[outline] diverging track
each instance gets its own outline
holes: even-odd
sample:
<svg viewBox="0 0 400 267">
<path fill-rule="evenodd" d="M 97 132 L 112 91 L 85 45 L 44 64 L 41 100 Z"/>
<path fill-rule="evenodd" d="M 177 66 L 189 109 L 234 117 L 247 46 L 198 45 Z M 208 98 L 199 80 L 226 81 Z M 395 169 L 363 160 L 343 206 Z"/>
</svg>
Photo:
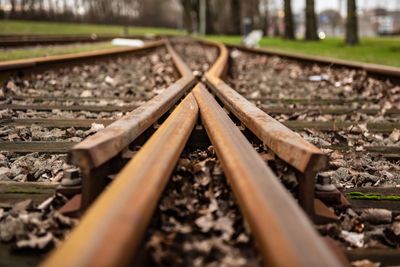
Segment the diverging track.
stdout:
<svg viewBox="0 0 400 267">
<path fill-rule="evenodd" d="M 185 146 L 201 146 L 204 139 L 205 130 L 214 148 L 243 215 L 249 226 L 257 248 L 262 257 L 265 266 L 344 266 L 316 232 L 310 219 L 319 220 L 326 218 L 314 210 L 314 193 L 315 173 L 326 167 L 327 158 L 321 151 L 244 99 L 220 79 L 227 69 L 227 49 L 220 43 L 206 43 L 219 49 L 219 56 L 212 68 L 205 74 L 206 84 L 198 83 L 192 91 L 196 78 L 168 43 L 167 47 L 182 77 L 168 89 L 117 121 L 75 146 L 70 152 L 70 161 L 80 166 L 83 172 L 82 208 L 87 209 L 80 223 L 65 242 L 49 256 L 41 266 L 128 266 L 139 252 L 141 242 L 164 189 Z M 299 200 L 304 212 L 257 153 L 252 145 L 217 101 L 223 102 L 232 117 L 240 122 L 280 158 L 299 171 Z M 130 149 L 144 143 L 143 147 L 133 155 Z M 109 174 L 115 174 L 113 181 L 109 184 Z M 207 88 L 216 95 L 217 99 L 212 96 Z M 199 116 L 203 124 L 196 123 Z M 129 162 L 119 171 L 129 157 Z"/>
</svg>

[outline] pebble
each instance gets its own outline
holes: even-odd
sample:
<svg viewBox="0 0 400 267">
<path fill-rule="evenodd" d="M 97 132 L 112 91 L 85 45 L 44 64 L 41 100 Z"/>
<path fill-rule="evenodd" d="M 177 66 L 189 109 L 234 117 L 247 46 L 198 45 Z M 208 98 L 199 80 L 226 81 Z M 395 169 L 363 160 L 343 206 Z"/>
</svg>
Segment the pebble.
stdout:
<svg viewBox="0 0 400 267">
<path fill-rule="evenodd" d="M 354 267 L 379 267 L 382 265 L 378 262 L 373 262 L 369 260 L 365 260 L 367 259 L 363 260 L 355 261 L 351 262 L 351 266 Z"/>
<path fill-rule="evenodd" d="M 9 216 L 7 218 L 0 223 L 0 240 L 3 242 L 8 242 L 12 241 L 14 237 L 17 237 L 22 235 L 25 233 L 24 228 L 23 222 L 20 219 Z"/>
<path fill-rule="evenodd" d="M 10 180 L 12 177 L 12 173 L 10 169 L 6 167 L 0 167 L 0 181 L 10 181 Z"/>
<path fill-rule="evenodd" d="M 16 246 L 17 250 L 29 249 L 36 250 L 44 250 L 49 247 L 53 244 L 55 238 L 54 238 L 53 234 L 48 232 L 43 236 L 35 236 L 31 235 L 29 239 L 24 240 L 20 240 L 16 242 Z"/>
<path fill-rule="evenodd" d="M 400 236 L 400 223 L 399 221 L 395 221 L 392 225 L 391 228 L 394 233 L 396 236 Z"/>
<path fill-rule="evenodd" d="M 80 95 L 80 97 L 92 97 L 93 95 L 91 90 L 84 90 Z"/>
<path fill-rule="evenodd" d="M 21 201 L 17 203 L 13 206 L 13 210 L 17 212 L 25 211 L 32 208 L 33 207 L 33 203 L 32 199 L 26 199 L 28 200 Z"/>
<path fill-rule="evenodd" d="M 389 138 L 393 143 L 397 143 L 400 139 L 400 129 L 394 129 L 390 135 Z"/>
<path fill-rule="evenodd" d="M 361 234 L 347 231 L 341 231 L 340 236 L 351 245 L 355 247 L 359 248 L 363 247 L 364 243 L 364 234 L 360 233 Z"/>
<path fill-rule="evenodd" d="M 390 210 L 382 209 L 377 209 L 372 208 L 368 209 L 364 209 L 361 214 L 360 216 L 360 220 L 374 224 L 388 224 L 392 222 L 392 213 Z"/>
</svg>

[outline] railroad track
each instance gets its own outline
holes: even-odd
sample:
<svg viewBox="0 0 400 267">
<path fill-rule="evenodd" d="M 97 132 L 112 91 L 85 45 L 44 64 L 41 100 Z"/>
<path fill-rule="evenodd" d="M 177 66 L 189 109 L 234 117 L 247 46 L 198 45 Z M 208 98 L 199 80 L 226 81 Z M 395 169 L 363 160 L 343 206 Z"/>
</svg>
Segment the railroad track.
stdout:
<svg viewBox="0 0 400 267">
<path fill-rule="evenodd" d="M 127 35 L 99 35 L 95 34 L 87 35 L 75 35 L 69 34 L 71 35 L 0 35 L 0 48 L 13 48 L 30 46 L 47 45 L 58 45 L 76 43 L 89 43 L 102 42 L 111 40 L 115 38 L 129 38 L 152 39 L 152 36 Z"/>
<path fill-rule="evenodd" d="M 313 105 L 313 100 L 288 99 L 283 101 L 243 97 L 226 81 L 232 67 L 228 65 L 229 51 L 223 44 L 197 40 L 195 44 L 218 50 L 218 58 L 208 67 L 193 72 L 184 62 L 174 49 L 188 41 L 171 39 L 172 45 L 165 45 L 181 77 L 169 87 L 137 108 L 131 106 L 121 107 L 118 111 L 134 110 L 120 118 L 90 119 L 10 119 L 2 121 L 2 125 L 22 126 L 34 123 L 50 128 L 55 127 L 59 128 L 77 126 L 86 128 L 93 123 L 101 123 L 107 127 L 77 144 L 61 142 L 51 144 L 69 152 L 69 162 L 80 167 L 82 174 L 82 186 L 58 188 L 59 192 L 67 192 L 72 199 L 64 207 L 64 211 L 73 212 L 85 211 L 79 224 L 72 232 L 68 239 L 43 262 L 42 266 L 121 266 L 144 261 L 143 248 L 151 245 L 157 229 L 154 219 L 168 216 L 162 208 L 163 195 L 169 190 L 170 176 L 175 183 L 185 158 L 180 158 L 181 154 L 193 159 L 194 150 L 217 158 L 243 216 L 251 231 L 251 239 L 248 253 L 262 256 L 250 265 L 294 266 L 344 266 L 348 264 L 340 249 L 331 248 L 332 241 L 325 242 L 314 228 L 312 221 L 318 224 L 337 221 L 338 217 L 325 205 L 332 202 L 337 206 L 349 206 L 344 197 L 338 190 L 327 192 L 315 191 L 316 174 L 329 168 L 327 154 L 289 129 L 298 130 L 310 129 L 333 132 L 348 129 L 357 126 L 347 121 L 338 122 L 288 121 L 283 124 L 266 113 L 262 103 L 281 102 Z M 295 173 L 297 190 L 290 195 L 264 160 L 271 162 L 271 158 Z M 398 127 L 396 108 L 384 116 L 395 116 L 384 123 L 368 123 L 367 128 L 378 133 L 390 133 Z M 13 110 L 61 110 L 65 107 L 36 104 L 52 100 L 38 97 L 31 106 L 8 104 L 3 107 Z M 34 144 L 26 150 L 26 144 L 1 142 L 0 149 L 18 152 L 43 151 L 43 143 Z M 359 152 L 374 151 L 384 155 L 388 147 L 369 147 Z M 357 252 L 347 256 L 352 260 L 362 259 L 367 253 L 355 256 Z M 387 155 L 394 160 L 399 153 L 394 147 Z M 318 113 L 318 111 L 304 108 L 296 113 Z M 65 59 L 55 59 L 53 63 L 61 64 L 70 61 Z M 101 112 L 94 107 L 86 106 L 87 112 Z M 331 150 L 338 150 L 337 143 L 324 147 Z M 26 64 L 21 63 L 13 66 L 13 72 Z M 77 107 L 67 105 L 64 110 L 71 111 Z M 265 53 L 258 50 L 249 50 L 253 53 Z M 347 109 L 338 114 L 346 114 L 351 112 Z M 259 143 L 266 145 L 261 152 Z M 354 148 L 344 145 L 341 150 Z M 276 115 L 286 114 L 279 109 Z M 48 68 L 48 63 L 43 63 L 43 68 Z M 195 179 L 199 173 L 192 171 Z M 336 104 L 335 100 L 323 100 Z M 112 105 L 108 111 L 115 111 Z M 351 69 L 355 65 L 345 65 Z M 362 103 L 363 99 L 354 101 Z"/>
</svg>

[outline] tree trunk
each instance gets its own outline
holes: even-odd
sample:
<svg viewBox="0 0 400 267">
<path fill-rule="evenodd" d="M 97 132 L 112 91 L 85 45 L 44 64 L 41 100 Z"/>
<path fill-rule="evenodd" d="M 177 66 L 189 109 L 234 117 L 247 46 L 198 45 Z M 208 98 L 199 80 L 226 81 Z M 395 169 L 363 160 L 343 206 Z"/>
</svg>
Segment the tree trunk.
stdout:
<svg viewBox="0 0 400 267">
<path fill-rule="evenodd" d="M 295 39 L 294 26 L 292 10 L 291 4 L 291 0 L 284 0 L 284 15 L 285 27 L 284 38 L 286 39 L 293 40 Z"/>
<path fill-rule="evenodd" d="M 10 0 L 11 8 L 11 14 L 14 15 L 16 11 L 16 0 Z"/>
<path fill-rule="evenodd" d="M 35 0 L 30 0 L 29 7 L 29 11 L 32 16 L 34 14 L 36 10 L 35 9 Z"/>
<path fill-rule="evenodd" d="M 256 29 L 262 29 L 264 25 L 264 24 L 261 18 L 260 9 L 259 11 L 260 0 L 252 0 L 251 2 L 252 8 L 251 10 L 252 14 L 251 14 L 253 25 L 253 30 Z"/>
<path fill-rule="evenodd" d="M 191 13 L 192 11 L 192 7 L 191 0 L 182 0 L 183 10 L 183 16 L 184 26 L 187 32 L 187 33 L 191 34 L 193 31 L 192 21 L 192 17 Z"/>
<path fill-rule="evenodd" d="M 213 34 L 215 33 L 214 22 L 214 16 L 213 9 L 211 4 L 211 0 L 206 0 L 206 34 Z"/>
<path fill-rule="evenodd" d="M 315 5 L 314 0 L 306 0 L 306 11 L 305 9 L 306 26 L 305 39 L 308 40 L 319 40 L 317 33 L 317 21 L 315 11 Z"/>
<path fill-rule="evenodd" d="M 195 32 L 200 32 L 200 1 L 198 0 L 192 0 L 191 9 L 192 21 L 196 22 L 191 26 L 193 27 Z"/>
<path fill-rule="evenodd" d="M 263 20 L 264 23 L 263 28 L 264 35 L 267 36 L 269 35 L 269 26 L 270 28 L 269 21 L 269 0 L 264 0 L 264 8 L 265 8 Z"/>
<path fill-rule="evenodd" d="M 241 11 L 240 13 L 241 8 L 241 4 L 240 0 L 231 0 L 231 16 L 233 27 L 232 26 L 233 32 L 233 34 L 238 35 L 240 35 L 241 31 Z"/>
<path fill-rule="evenodd" d="M 207 17 L 206 19 L 207 13 L 207 5 L 206 0 L 200 0 L 199 3 L 199 33 L 203 35 L 207 34 L 206 33 Z"/>
<path fill-rule="evenodd" d="M 356 0 L 347 0 L 347 12 L 346 33 L 346 37 L 345 41 L 347 45 L 355 45 L 359 43 L 358 30 L 358 22 L 357 13 Z"/>
<path fill-rule="evenodd" d="M 276 15 L 272 18 L 273 36 L 276 37 L 281 37 L 281 34 L 278 22 L 278 17 Z"/>
</svg>

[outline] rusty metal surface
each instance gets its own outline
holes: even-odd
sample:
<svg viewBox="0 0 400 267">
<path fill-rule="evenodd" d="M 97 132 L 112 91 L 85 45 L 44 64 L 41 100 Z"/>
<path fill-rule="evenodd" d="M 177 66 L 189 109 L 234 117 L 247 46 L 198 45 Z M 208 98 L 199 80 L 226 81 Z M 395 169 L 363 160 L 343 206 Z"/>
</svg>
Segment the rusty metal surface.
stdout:
<svg viewBox="0 0 400 267">
<path fill-rule="evenodd" d="M 311 217 L 315 216 L 314 197 L 315 176 L 317 172 L 327 168 L 328 164 L 328 156 L 316 147 L 302 138 L 297 134 L 258 108 L 234 90 L 221 79 L 225 72 L 228 61 L 228 49 L 221 43 L 210 42 L 219 48 L 220 52 L 219 58 L 215 64 L 205 75 L 207 83 L 212 90 L 230 111 L 267 146 L 280 158 L 292 166 L 300 172 L 298 176 L 299 184 L 299 202 Z"/>
<path fill-rule="evenodd" d="M 45 104 L 28 104 L 24 105 L 14 104 L 0 104 L 0 109 L 2 110 L 6 109 L 15 110 L 26 110 L 49 111 L 53 110 L 72 111 L 79 111 L 102 112 L 111 112 L 115 111 L 124 112 L 132 111 L 134 109 L 138 107 L 138 105 L 113 106 L 111 105 L 106 106 L 90 105 L 69 105 L 71 106 L 66 105 L 50 104 L 51 105 Z"/>
<path fill-rule="evenodd" d="M 127 48 L 125 47 L 113 48 L 90 52 L 84 52 L 71 54 L 50 56 L 46 57 L 42 57 L 29 59 L 16 60 L 0 62 L 0 72 L 20 71 L 40 67 L 46 65 L 50 65 L 62 63 L 68 63 L 72 62 L 104 57 L 114 56 L 146 50 L 162 46 L 165 43 L 162 41 L 152 41 L 147 43 L 142 47 L 135 48 L 131 47 Z"/>
<path fill-rule="evenodd" d="M 73 146 L 77 144 L 76 142 L 66 141 L 56 141 L 58 142 L 50 141 L 31 141 L 27 142 L 23 141 L 0 141 L 0 151 L 5 151 L 17 153 L 31 153 L 35 152 L 42 153 L 67 153 Z"/>
<path fill-rule="evenodd" d="M 70 162 L 80 166 L 85 174 L 89 173 L 91 169 L 98 167 L 119 153 L 148 128 L 154 123 L 176 103 L 195 82 L 195 78 L 190 70 L 175 53 L 167 43 L 167 48 L 171 54 L 173 60 L 182 76 L 179 80 L 170 86 L 161 93 L 150 100 L 138 108 L 119 119 L 111 124 L 103 130 L 88 138 L 73 148 L 70 153 Z"/>
<path fill-rule="evenodd" d="M 92 266 L 101 267 L 128 266 L 135 251 L 138 247 L 147 227 L 160 196 L 193 129 L 198 117 L 198 107 L 193 95 L 189 94 L 136 155 L 124 168 L 109 187 L 91 207 L 63 245 L 51 255 L 42 265 L 47 267 L 60 266 L 77 267 Z"/>
<path fill-rule="evenodd" d="M 207 91 L 203 85 L 199 83 L 193 91 L 200 109 L 202 121 L 217 153 L 218 157 L 229 180 L 242 212 L 250 226 L 254 237 L 257 241 L 259 250 L 263 257 L 265 266 L 301 266 L 305 267 L 320 266 L 342 266 L 317 233 L 306 216 L 298 207 L 296 202 L 280 183 L 278 179 L 268 167 L 224 111 Z"/>
<path fill-rule="evenodd" d="M 269 114 L 287 114 L 289 115 L 297 113 L 316 114 L 347 115 L 348 114 L 359 113 L 369 115 L 377 115 L 382 114 L 382 116 L 391 116 L 395 117 L 400 115 L 400 109 L 394 108 L 387 109 L 383 114 L 382 109 L 374 108 L 363 108 L 341 107 L 331 107 L 321 106 L 317 108 L 311 107 L 290 108 L 286 107 L 270 107 L 266 105 L 260 105 L 260 109 Z"/>
<path fill-rule="evenodd" d="M 220 56 L 216 64 L 205 75 L 208 83 L 215 93 L 227 107 L 231 111 L 261 140 L 281 158 L 301 172 L 305 172 L 310 169 L 320 170 L 326 167 L 328 158 L 322 151 L 310 143 L 306 141 L 288 128 L 265 113 L 234 90 L 218 77 L 223 73 L 223 71 L 228 60 L 228 51 L 224 46 L 219 44 L 220 51 Z"/>
<path fill-rule="evenodd" d="M 265 48 L 251 48 L 240 45 L 226 44 L 230 48 L 235 48 L 246 51 L 254 53 L 271 55 L 276 56 L 297 60 L 328 65 L 335 67 L 343 67 L 355 69 L 360 69 L 364 70 L 369 73 L 374 74 L 394 77 L 396 78 L 400 78 L 400 68 L 396 67 L 381 65 L 377 64 L 365 63 L 354 61 L 337 59 L 318 56 L 307 55 L 290 52 L 286 52 Z"/>
<path fill-rule="evenodd" d="M 48 118 L 40 119 L 42 118 L 37 119 L 33 118 L 23 119 L 19 119 L 7 118 L 5 119 L 0 119 L 0 125 L 17 126 L 30 126 L 34 124 L 42 127 L 57 128 L 67 128 L 71 127 L 80 128 L 90 128 L 93 123 L 100 124 L 104 124 L 102 125 L 107 126 L 116 120 L 112 119 L 68 119 Z"/>
<path fill-rule="evenodd" d="M 104 34 L 96 35 L 98 34 L 55 34 L 45 35 L 47 34 L 19 35 L 15 34 L 13 35 L 0 35 L 0 47 L 17 47 L 37 45 L 69 44 L 72 43 L 91 43 L 96 42 L 107 41 L 111 40 L 115 38 L 130 38 L 146 40 L 154 40 L 172 36 L 167 34 L 154 36 L 150 35 L 144 35 L 132 34 L 126 35 Z"/>
<path fill-rule="evenodd" d="M 20 47 L 24 46 L 45 45 L 63 44 L 78 43 L 89 43 L 106 41 L 110 40 L 114 38 L 121 38 L 121 36 L 117 37 L 118 36 L 98 36 L 94 35 L 92 36 L 88 35 L 82 36 L 75 36 L 38 36 L 37 37 L 33 36 L 12 36 L 6 37 L 0 36 L 0 47 Z"/>
</svg>

